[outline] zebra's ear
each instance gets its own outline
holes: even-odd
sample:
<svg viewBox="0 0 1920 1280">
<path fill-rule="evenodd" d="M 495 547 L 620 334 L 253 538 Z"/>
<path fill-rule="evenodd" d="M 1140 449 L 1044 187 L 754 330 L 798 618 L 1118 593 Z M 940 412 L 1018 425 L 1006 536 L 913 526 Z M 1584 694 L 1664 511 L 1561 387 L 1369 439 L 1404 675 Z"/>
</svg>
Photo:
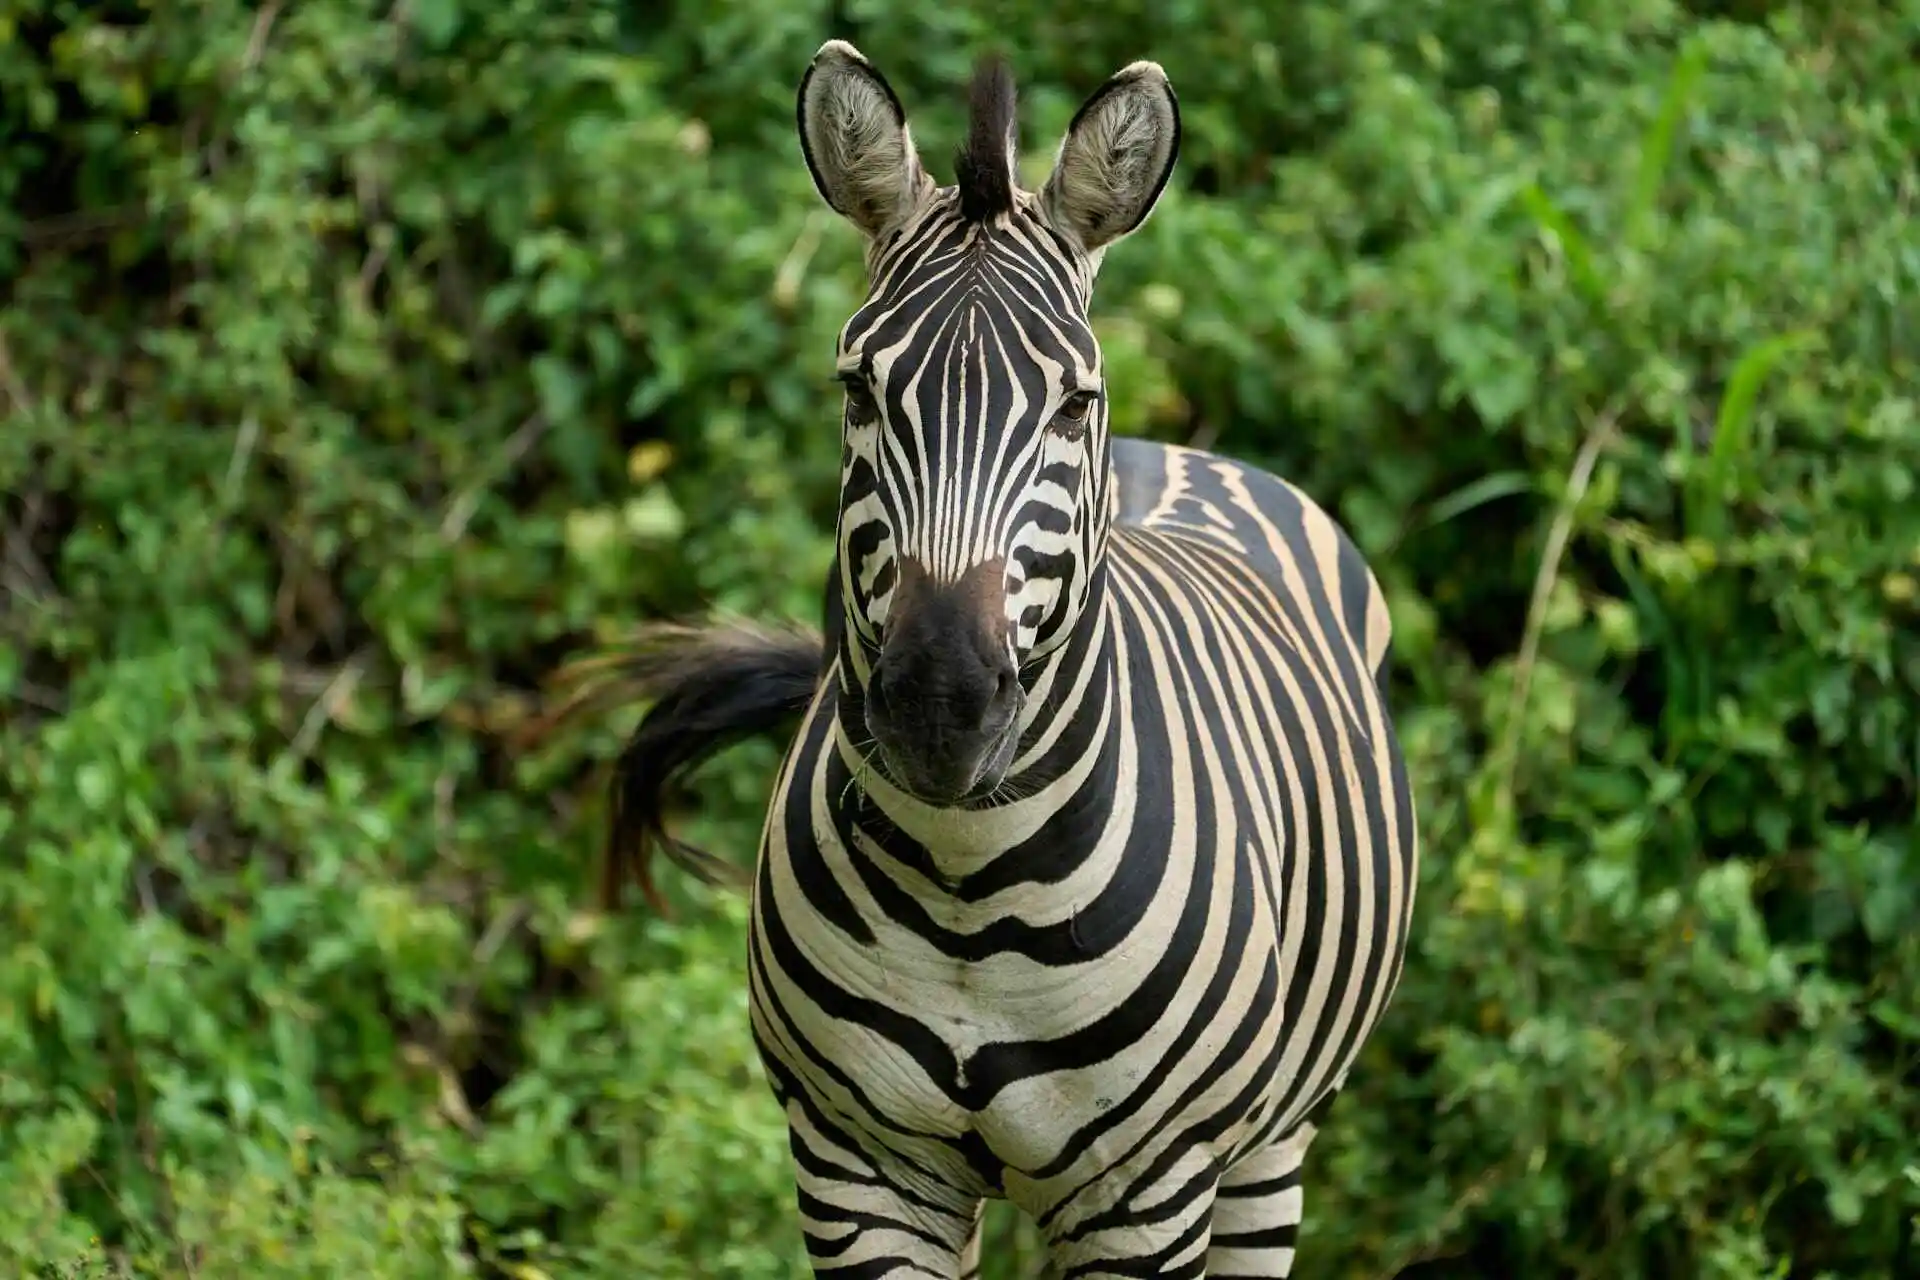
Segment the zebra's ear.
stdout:
<svg viewBox="0 0 1920 1280">
<path fill-rule="evenodd" d="M 1182 134 L 1177 98 L 1163 69 L 1155 62 L 1139 61 L 1117 72 L 1080 107 L 1062 140 L 1052 173 L 1040 189 L 1041 207 L 1051 224 L 1093 254 L 1139 228 L 1155 206 L 1175 166 Z"/>
<path fill-rule="evenodd" d="M 798 89 L 797 114 L 800 142 L 814 182 L 825 202 L 871 238 L 877 238 L 913 210 L 935 186 L 915 150 L 900 101 L 879 71 L 850 43 L 833 39 L 819 48 Z"/>
</svg>

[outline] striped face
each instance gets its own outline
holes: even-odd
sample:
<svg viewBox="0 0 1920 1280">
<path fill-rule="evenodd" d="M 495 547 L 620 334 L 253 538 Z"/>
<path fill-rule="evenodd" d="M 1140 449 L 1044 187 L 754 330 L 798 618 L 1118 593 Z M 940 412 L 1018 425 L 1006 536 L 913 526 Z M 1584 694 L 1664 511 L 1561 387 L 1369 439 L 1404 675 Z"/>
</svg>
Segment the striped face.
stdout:
<svg viewBox="0 0 1920 1280">
<path fill-rule="evenodd" d="M 836 368 L 845 389 L 840 555 L 849 621 L 868 644 L 880 648 L 902 579 L 903 561 L 936 584 L 980 579 L 979 607 L 999 612 L 988 629 L 1001 636 L 1010 662 L 1023 666 L 1061 642 L 1082 608 L 1107 528 L 1106 413 L 1099 350 L 1084 310 L 1093 274 L 1086 259 L 1039 218 L 1028 195 L 1014 209 L 983 223 L 961 217 L 957 193 L 936 199 L 879 255 L 871 296 L 842 330 Z"/>
<path fill-rule="evenodd" d="M 1109 526 L 1110 471 L 1101 358 L 1086 311 L 1103 252 L 1145 220 L 1170 174 L 1179 139 L 1178 105 L 1159 67 L 1137 62 L 1112 78 L 1081 107 L 1061 144 L 1052 174 L 1036 193 L 1017 186 L 1014 85 L 1002 66 L 988 64 L 974 80 L 968 138 L 957 159 L 955 186 L 939 188 L 918 159 L 899 101 L 880 74 L 850 45 L 832 40 L 818 52 L 799 91 L 801 145 L 819 192 L 867 238 L 868 297 L 840 333 L 834 368 L 845 390 L 839 561 L 849 643 L 842 678 L 885 769 L 899 787 L 931 803 L 951 803 L 991 795 L 1012 760 L 1024 703 L 1023 673 L 1068 642 L 1091 597 Z"/>
</svg>

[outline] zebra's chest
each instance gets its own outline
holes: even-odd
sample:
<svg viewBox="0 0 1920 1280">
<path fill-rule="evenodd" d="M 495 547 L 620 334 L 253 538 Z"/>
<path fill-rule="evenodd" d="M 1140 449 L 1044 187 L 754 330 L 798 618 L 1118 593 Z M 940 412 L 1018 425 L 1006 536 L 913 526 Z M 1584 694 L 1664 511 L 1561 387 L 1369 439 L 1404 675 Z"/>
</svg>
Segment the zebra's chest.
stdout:
<svg viewBox="0 0 1920 1280">
<path fill-rule="evenodd" d="M 996 1163 L 1024 1173 L 1042 1169 L 1097 1124 L 1100 1116 L 1137 1087 L 1151 1065 L 1141 1046 L 1099 1025 L 1133 987 L 1139 947 L 1119 950 L 1094 963 L 1054 967 L 1008 952 L 973 960 L 953 956 L 890 927 L 864 946 L 819 918 L 785 917 L 760 929 L 802 936 L 787 964 L 757 945 L 759 1014 L 779 1019 L 792 1033 L 768 1048 L 851 1128 L 922 1135 L 938 1144 L 958 1143 L 989 1153 Z"/>
<path fill-rule="evenodd" d="M 1258 1054 L 1242 1054 L 1225 1070 L 1208 1067 L 1216 1048 L 1273 1018 L 1271 920 L 1241 877 L 1230 831 L 1210 864 L 1191 843 L 1151 845 L 1166 874 L 1144 885 L 1123 914 L 1105 917 L 1077 909 L 1097 897 L 1097 884 L 1025 892 L 1017 903 L 954 904 L 943 913 L 896 891 L 871 864 L 859 865 L 828 823 L 805 831 L 776 823 L 769 834 L 756 901 L 753 948 L 755 1017 L 767 1029 L 762 1046 L 842 1126 L 914 1146 L 917 1161 L 1012 1188 L 1022 1178 L 1081 1176 L 1121 1160 L 1185 1108 L 1243 1110 L 1218 1126 L 1218 1141 L 1231 1143 L 1271 1088 L 1271 1071 Z"/>
</svg>

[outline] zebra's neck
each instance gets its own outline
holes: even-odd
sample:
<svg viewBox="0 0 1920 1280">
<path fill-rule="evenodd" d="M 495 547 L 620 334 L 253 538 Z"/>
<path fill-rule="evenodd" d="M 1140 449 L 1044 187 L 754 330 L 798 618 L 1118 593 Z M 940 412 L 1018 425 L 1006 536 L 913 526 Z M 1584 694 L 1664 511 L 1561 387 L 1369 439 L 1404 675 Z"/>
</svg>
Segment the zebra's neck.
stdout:
<svg viewBox="0 0 1920 1280">
<path fill-rule="evenodd" d="M 1070 638 L 1053 650 L 1024 678 L 1028 695 L 1019 722 L 1020 744 L 1008 775 L 989 798 L 961 807 L 935 807 L 894 786 L 871 756 L 860 689 L 848 673 L 854 670 L 850 647 L 859 643 L 850 627 L 841 629 L 838 667 L 841 685 L 831 743 L 841 766 L 829 772 L 847 780 L 827 797 L 835 822 L 853 851 L 892 863 L 923 881 L 926 892 L 976 897 L 1021 880 L 1061 881 L 1107 850 L 1097 836 L 1105 827 L 1122 779 L 1122 701 L 1118 696 L 1115 627 L 1104 568 L 1099 569 Z"/>
</svg>

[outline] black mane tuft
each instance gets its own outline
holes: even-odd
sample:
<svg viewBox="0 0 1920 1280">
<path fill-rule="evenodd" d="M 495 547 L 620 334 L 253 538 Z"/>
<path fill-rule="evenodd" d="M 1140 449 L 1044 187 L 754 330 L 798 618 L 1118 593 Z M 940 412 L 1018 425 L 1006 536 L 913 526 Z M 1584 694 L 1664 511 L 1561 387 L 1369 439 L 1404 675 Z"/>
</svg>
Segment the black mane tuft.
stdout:
<svg viewBox="0 0 1920 1280">
<path fill-rule="evenodd" d="M 1013 209 L 1012 159 L 1015 139 L 1016 93 L 1013 76 L 1005 61 L 997 56 L 988 56 L 977 65 L 971 85 L 967 144 L 958 153 L 955 164 L 962 216 L 971 221 L 980 222 Z"/>
</svg>

